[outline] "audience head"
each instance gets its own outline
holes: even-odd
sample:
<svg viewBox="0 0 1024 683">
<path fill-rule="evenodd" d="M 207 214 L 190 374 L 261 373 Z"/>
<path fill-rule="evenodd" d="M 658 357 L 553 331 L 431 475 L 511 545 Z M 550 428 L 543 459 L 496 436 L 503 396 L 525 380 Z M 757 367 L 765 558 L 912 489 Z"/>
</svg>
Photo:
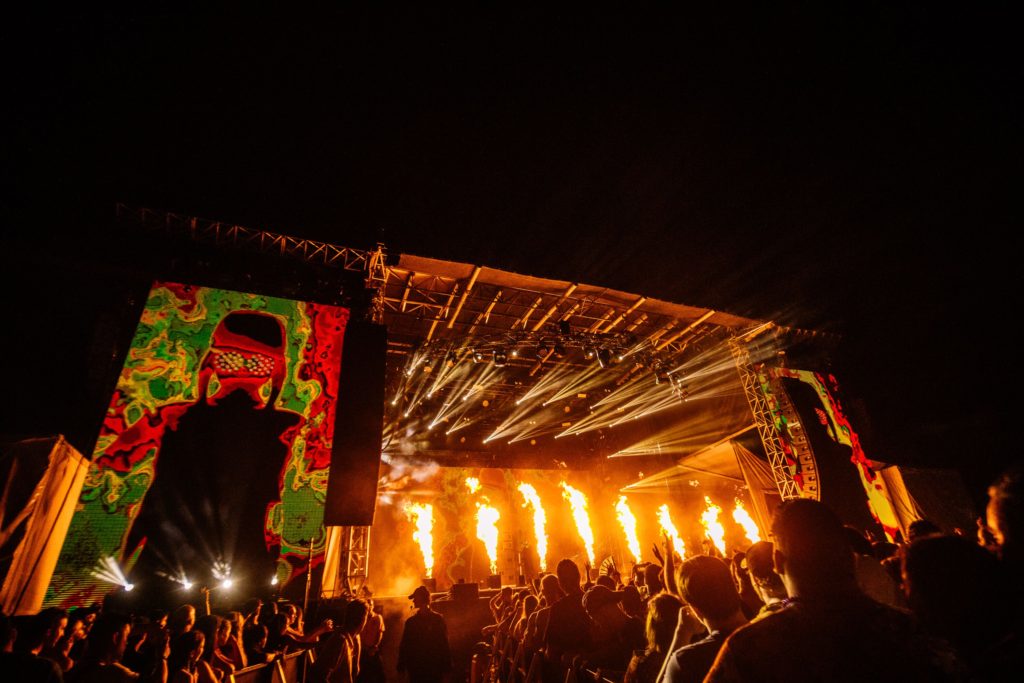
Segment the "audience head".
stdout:
<svg viewBox="0 0 1024 683">
<path fill-rule="evenodd" d="M 927 536 L 941 534 L 941 529 L 933 522 L 927 519 L 919 519 L 911 522 L 907 527 L 908 544 L 920 538 Z"/>
<path fill-rule="evenodd" d="M 259 608 L 258 616 L 256 621 L 261 624 L 268 625 L 272 619 L 278 612 L 278 605 L 274 602 L 264 602 Z"/>
<path fill-rule="evenodd" d="M 205 637 L 202 659 L 209 660 L 212 656 L 214 650 L 222 644 L 219 640 L 219 635 L 221 631 L 223 619 L 216 615 L 203 615 L 196 619 L 194 629 L 202 632 Z"/>
<path fill-rule="evenodd" d="M 361 599 L 356 598 L 350 601 L 346 606 L 342 624 L 342 627 L 345 632 L 351 635 L 359 633 L 365 625 L 369 612 L 369 607 L 368 603 Z"/>
<path fill-rule="evenodd" d="M 640 618 L 644 618 L 644 607 L 643 600 L 638 589 L 635 585 L 629 584 L 622 589 L 623 595 L 621 602 L 624 611 L 629 615 L 633 617 Z"/>
<path fill-rule="evenodd" d="M 553 574 L 546 574 L 541 578 L 540 586 L 541 594 L 548 606 L 553 604 L 566 595 L 560 585 L 558 577 Z"/>
<path fill-rule="evenodd" d="M 190 630 L 179 635 L 172 640 L 171 649 L 168 665 L 171 676 L 177 671 L 183 669 L 191 671 L 203 654 L 205 642 L 205 637 L 200 630 Z"/>
<path fill-rule="evenodd" d="M 782 579 L 775 570 L 774 563 L 774 544 L 768 541 L 759 541 L 751 546 L 747 551 L 745 557 L 748 573 L 755 588 L 764 600 L 764 595 L 779 597 L 784 597 L 786 593 Z"/>
<path fill-rule="evenodd" d="M 266 626 L 261 624 L 252 624 L 244 629 L 243 634 L 243 646 L 247 652 L 262 651 L 266 646 L 268 638 L 268 630 Z"/>
<path fill-rule="evenodd" d="M 529 615 L 535 611 L 538 607 L 539 600 L 538 600 L 537 596 L 531 594 L 526 596 L 523 601 L 522 613 L 524 617 Z"/>
<path fill-rule="evenodd" d="M 663 588 L 663 584 L 660 575 L 663 568 L 659 565 L 650 562 L 644 569 L 644 582 L 648 589 L 648 595 L 652 596 L 660 592 Z"/>
<path fill-rule="evenodd" d="M 194 627 L 196 619 L 196 612 L 194 606 L 188 604 L 184 604 L 175 609 L 169 619 L 168 627 L 173 637 L 189 631 Z"/>
<path fill-rule="evenodd" d="M 585 610 L 595 622 L 609 619 L 618 614 L 624 614 L 618 606 L 623 596 L 621 592 L 614 591 L 605 586 L 595 585 L 585 592 L 582 600 L 582 604 Z"/>
<path fill-rule="evenodd" d="M 857 590 L 854 568 L 854 560 L 843 525 L 836 514 L 824 504 L 813 500 L 800 498 L 786 501 L 776 510 L 772 525 L 775 565 L 791 597 L 827 594 Z"/>
<path fill-rule="evenodd" d="M 616 583 L 610 576 L 606 575 L 599 575 L 595 582 L 596 585 L 600 585 L 606 587 L 610 590 L 616 590 Z"/>
<path fill-rule="evenodd" d="M 567 594 L 572 594 L 580 591 L 581 574 L 579 569 L 575 562 L 568 558 L 564 558 L 557 563 L 556 572 L 560 588 Z"/>
<path fill-rule="evenodd" d="M 678 572 L 678 588 L 683 601 L 690 605 L 700 619 L 704 621 L 720 621 L 734 617 L 741 612 L 741 602 L 728 566 L 720 558 L 703 555 L 699 555 L 684 561 L 680 566 Z"/>
<path fill-rule="evenodd" d="M 128 644 L 131 628 L 131 618 L 127 615 L 111 612 L 104 612 L 98 616 L 92 627 L 88 639 L 88 656 L 90 660 L 101 661 L 120 661 Z"/>
<path fill-rule="evenodd" d="M 429 589 L 423 585 L 419 585 L 407 598 L 413 602 L 413 606 L 417 608 L 421 608 L 429 606 L 431 598 Z"/>
<path fill-rule="evenodd" d="M 899 550 L 899 546 L 897 544 L 886 541 L 877 541 L 872 544 L 872 552 L 875 558 L 880 561 L 880 562 L 896 555 Z"/>
<path fill-rule="evenodd" d="M 871 542 L 858 530 L 854 527 L 849 525 L 844 525 L 844 531 L 851 549 L 855 554 L 864 556 L 873 555 L 872 551 Z"/>
<path fill-rule="evenodd" d="M 662 653 L 667 653 L 674 635 L 679 617 L 679 612 L 683 604 L 677 597 L 669 593 L 660 593 L 649 600 L 646 622 L 646 630 L 648 649 Z"/>
<path fill-rule="evenodd" d="M 902 561 L 903 583 L 908 605 L 928 630 L 962 648 L 973 639 L 984 637 L 1005 625 L 1004 619 L 1008 614 L 998 560 L 988 551 L 967 538 L 950 535 L 935 535 L 919 538 L 904 549 Z"/>
</svg>

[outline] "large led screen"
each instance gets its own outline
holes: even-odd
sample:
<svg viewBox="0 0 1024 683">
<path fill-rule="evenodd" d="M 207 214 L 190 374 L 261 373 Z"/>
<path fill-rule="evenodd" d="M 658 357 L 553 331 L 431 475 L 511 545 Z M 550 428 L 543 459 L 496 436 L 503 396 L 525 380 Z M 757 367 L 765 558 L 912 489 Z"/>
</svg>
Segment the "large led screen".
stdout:
<svg viewBox="0 0 1024 683">
<path fill-rule="evenodd" d="M 323 509 L 331 454 L 344 334 L 350 311 L 342 307 L 170 282 L 155 282 L 150 291 L 103 422 L 86 481 L 47 596 L 47 605 L 86 605 L 129 581 L 168 594 L 193 584 L 232 580 L 256 586 L 274 582 L 283 586 L 323 559 L 324 544 Z"/>
</svg>

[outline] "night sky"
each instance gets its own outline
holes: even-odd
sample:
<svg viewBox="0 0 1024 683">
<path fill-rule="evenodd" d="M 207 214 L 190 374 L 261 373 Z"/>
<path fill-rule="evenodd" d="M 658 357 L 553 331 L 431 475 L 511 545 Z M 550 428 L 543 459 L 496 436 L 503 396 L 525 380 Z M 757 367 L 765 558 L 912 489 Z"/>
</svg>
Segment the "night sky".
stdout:
<svg viewBox="0 0 1024 683">
<path fill-rule="evenodd" d="M 503 12 L 334 10 L 262 14 L 168 3 L 117 13 L 89 7 L 73 13 L 11 17 L 3 26 L 7 76 L 5 274 L 21 300 L 43 297 L 40 248 L 64 245 L 62 267 L 73 263 L 76 246 L 105 239 L 117 201 L 366 248 L 381 240 L 390 251 L 443 258 L 617 289 L 843 335 L 834 367 L 848 397 L 865 405 L 871 457 L 885 461 L 961 467 L 974 493 L 1018 452 L 1015 392 L 1021 379 L 1016 336 L 1021 146 L 1021 54 L 1009 2 L 985 7 L 879 3 L 724 8 L 719 14 L 507 9 Z M 5 365 L 38 361 L 48 350 L 38 333 L 5 341 Z M 70 316 L 63 329 L 88 325 L 87 315 Z"/>
</svg>

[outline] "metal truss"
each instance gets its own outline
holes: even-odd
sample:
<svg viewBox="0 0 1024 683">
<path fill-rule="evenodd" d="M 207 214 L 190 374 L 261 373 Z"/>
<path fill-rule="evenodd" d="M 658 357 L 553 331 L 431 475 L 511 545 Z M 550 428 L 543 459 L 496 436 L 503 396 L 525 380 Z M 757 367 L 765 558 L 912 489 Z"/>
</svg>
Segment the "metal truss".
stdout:
<svg viewBox="0 0 1024 683">
<path fill-rule="evenodd" d="M 774 416 L 765 394 L 761 388 L 761 381 L 757 372 L 752 368 L 749 353 L 742 341 L 734 337 L 729 340 L 729 347 L 735 361 L 740 380 L 769 463 L 777 489 L 782 499 L 787 500 L 801 497 L 800 492 L 790 473 L 781 438 L 775 425 Z"/>
<path fill-rule="evenodd" d="M 295 258 L 311 263 L 341 268 L 345 270 L 368 273 L 368 277 L 383 283 L 384 254 L 382 244 L 372 251 L 344 247 L 325 242 L 298 238 L 279 233 L 257 230 L 222 222 L 209 220 L 117 204 L 116 213 L 118 218 L 135 220 L 144 228 L 187 238 L 200 243 L 252 249 L 260 252 Z"/>
<path fill-rule="evenodd" d="M 370 527 L 364 526 L 344 527 L 344 544 L 341 550 L 338 583 L 348 595 L 357 595 L 360 589 L 366 584 L 368 577 L 370 537 Z"/>
</svg>

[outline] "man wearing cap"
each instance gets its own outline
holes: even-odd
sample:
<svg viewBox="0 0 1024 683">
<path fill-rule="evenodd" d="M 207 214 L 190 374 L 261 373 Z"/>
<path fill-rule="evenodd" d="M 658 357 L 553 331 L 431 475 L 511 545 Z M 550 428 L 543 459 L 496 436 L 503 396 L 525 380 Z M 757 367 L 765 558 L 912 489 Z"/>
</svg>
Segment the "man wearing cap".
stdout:
<svg viewBox="0 0 1024 683">
<path fill-rule="evenodd" d="M 442 615 L 430 609 L 430 593 L 426 586 L 420 585 L 409 597 L 417 612 L 406 620 L 398 654 L 397 671 L 408 673 L 409 683 L 440 683 L 451 669 L 451 659 L 446 624 Z"/>
<path fill-rule="evenodd" d="M 592 621 L 591 637 L 592 641 L 592 649 L 586 656 L 588 665 L 618 671 L 625 671 L 635 650 L 642 649 L 647 645 L 643 622 L 627 615 L 620 606 L 625 595 L 625 591 L 614 591 L 603 585 L 596 585 L 584 593 L 583 606 Z"/>
</svg>

